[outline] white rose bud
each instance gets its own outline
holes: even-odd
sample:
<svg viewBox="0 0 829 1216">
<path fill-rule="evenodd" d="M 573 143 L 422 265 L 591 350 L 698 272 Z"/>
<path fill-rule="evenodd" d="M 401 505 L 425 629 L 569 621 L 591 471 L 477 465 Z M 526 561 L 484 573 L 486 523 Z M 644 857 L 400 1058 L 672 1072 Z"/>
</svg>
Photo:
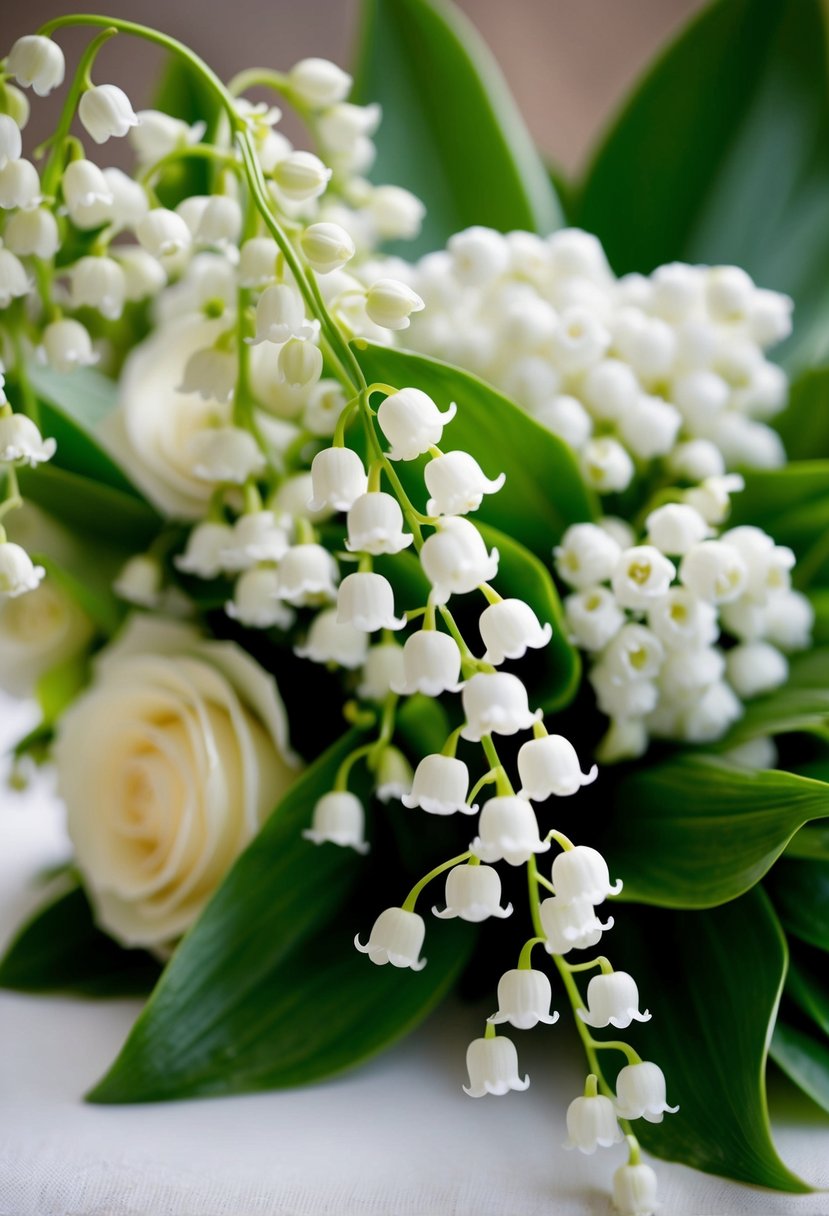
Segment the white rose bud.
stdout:
<svg viewBox="0 0 829 1216">
<path fill-rule="evenodd" d="M 103 144 L 113 137 L 124 137 L 131 128 L 138 125 L 139 121 L 126 94 L 117 85 L 105 84 L 87 89 L 81 97 L 78 108 L 79 120 L 96 143 Z"/>
<path fill-rule="evenodd" d="M 35 93 L 41 96 L 45 96 L 62 83 L 65 75 L 65 62 L 62 50 L 58 44 L 49 38 L 38 35 L 28 35 L 20 38 L 15 42 L 9 54 L 6 65 L 8 72 L 24 87 L 32 87 Z"/>
<path fill-rule="evenodd" d="M 290 153 L 275 165 L 272 176 L 278 188 L 285 197 L 296 202 L 305 202 L 320 196 L 325 190 L 332 173 L 316 155 L 304 151 L 296 151 Z"/>
<path fill-rule="evenodd" d="M 390 330 L 402 330 L 409 327 L 411 314 L 422 310 L 426 306 L 421 297 L 404 283 L 393 279 L 378 279 L 369 288 L 366 294 L 366 312 L 370 320 L 377 325 Z"/>
<path fill-rule="evenodd" d="M 356 251 L 354 242 L 348 232 L 338 224 L 321 222 L 312 225 L 305 229 L 300 238 L 300 243 L 303 253 L 314 270 L 320 274 L 327 274 L 343 267 L 354 255 Z"/>
<path fill-rule="evenodd" d="M 10 251 L 19 256 L 34 256 L 45 260 L 52 259 L 60 246 L 60 238 L 57 222 L 52 212 L 44 208 L 36 208 L 31 210 L 19 211 L 8 219 L 3 235 L 4 243 Z"/>
<path fill-rule="evenodd" d="M 349 93 L 352 83 L 352 77 L 329 60 L 318 58 L 307 58 L 294 65 L 288 74 L 288 83 L 295 98 L 305 105 L 313 109 L 322 109 L 342 101 Z"/>
</svg>

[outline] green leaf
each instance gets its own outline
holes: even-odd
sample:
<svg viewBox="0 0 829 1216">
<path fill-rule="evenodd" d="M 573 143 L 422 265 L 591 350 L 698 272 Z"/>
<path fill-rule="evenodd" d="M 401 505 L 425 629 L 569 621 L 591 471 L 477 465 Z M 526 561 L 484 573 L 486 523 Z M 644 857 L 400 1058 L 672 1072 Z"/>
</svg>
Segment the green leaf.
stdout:
<svg viewBox="0 0 829 1216">
<path fill-rule="evenodd" d="M 829 784 L 782 771 L 747 772 L 710 757 L 681 755 L 643 769 L 634 769 L 611 785 L 606 832 L 601 843 L 615 874 L 625 881 L 624 896 L 630 900 L 674 908 L 707 908 L 733 899 L 753 886 L 769 869 L 796 831 L 809 820 L 829 817 Z"/>
<path fill-rule="evenodd" d="M 757 889 L 724 906 L 691 914 L 649 909 L 620 909 L 618 930 L 613 934 L 613 962 L 635 976 L 643 1004 L 654 1016 L 646 1025 L 631 1027 L 624 1035 L 646 1059 L 655 1061 L 666 1073 L 669 1101 L 681 1108 L 658 1125 L 636 1120 L 635 1131 L 647 1152 L 703 1170 L 753 1184 L 801 1194 L 811 1189 L 791 1173 L 779 1159 L 771 1139 L 765 1089 L 767 1045 L 776 1014 L 786 968 L 786 942 L 766 897 Z"/>
<path fill-rule="evenodd" d="M 426 203 L 427 213 L 420 238 L 400 248 L 409 257 L 443 246 L 450 235 L 474 223 L 504 231 L 523 229 L 547 233 L 562 223 L 560 208 L 551 182 L 493 58 L 473 27 L 457 9 L 438 0 L 364 0 L 362 34 L 354 101 L 382 103 L 383 120 L 376 137 L 377 156 L 372 172 L 372 180 L 406 186 Z"/>
<path fill-rule="evenodd" d="M 102 540 L 121 549 L 137 550 L 146 547 L 161 528 L 161 519 L 146 502 L 125 491 L 49 464 L 33 469 L 20 470 L 18 475 L 22 494 L 81 535 Z"/>
<path fill-rule="evenodd" d="M 795 953 L 790 962 L 786 983 L 786 993 L 825 1035 L 829 1036 L 829 983 L 827 979 L 826 955 L 822 951 L 809 949 L 795 945 Z"/>
<path fill-rule="evenodd" d="M 414 386 L 429 394 L 444 410 L 452 401 L 458 405 L 457 415 L 444 431 L 443 450 L 462 449 L 472 454 L 489 477 L 504 471 L 507 480 L 499 493 L 486 496 L 475 517 L 520 541 L 544 561 L 550 561 L 551 550 L 569 524 L 597 517 L 597 501 L 584 484 L 571 449 L 507 399 L 473 375 L 430 358 L 358 341 L 355 346 L 367 380 L 399 387 Z M 398 462 L 397 471 L 418 508 L 424 506 L 426 496 L 422 476 L 422 462 Z"/>
<path fill-rule="evenodd" d="M 770 1055 L 775 1062 L 804 1093 L 825 1110 L 829 1112 L 829 1046 L 823 1041 L 803 1030 L 795 1028 L 778 1019 L 770 1044 Z"/>
<path fill-rule="evenodd" d="M 820 0 L 722 0 L 705 8 L 638 86 L 605 138 L 587 176 L 577 221 L 601 237 L 616 272 L 647 271 L 676 259 L 693 263 L 737 263 L 750 272 L 759 284 L 790 293 L 795 299 L 795 334 L 785 347 L 787 361 L 800 367 L 816 363 L 827 349 L 829 230 L 824 220 L 829 206 L 829 104 L 827 100 L 826 37 Z"/>
<path fill-rule="evenodd" d="M 787 931 L 802 940 L 824 950 L 829 950 L 829 862 L 822 860 L 787 859 L 780 861 L 770 876 L 769 891 L 781 920 Z"/>
<path fill-rule="evenodd" d="M 581 673 L 581 660 L 578 652 L 568 641 L 567 630 L 559 597 L 549 570 L 522 544 L 494 528 L 481 524 L 480 529 L 487 546 L 497 548 L 500 556 L 498 574 L 492 583 L 504 598 L 513 597 L 522 599 L 533 609 L 542 624 L 549 623 L 554 631 L 550 643 L 542 649 L 529 651 L 523 660 L 522 676 L 530 692 L 533 706 L 539 706 L 547 713 L 560 710 L 570 703 L 578 690 Z"/>
<path fill-rule="evenodd" d="M 787 408 L 774 419 L 774 425 L 782 437 L 789 460 L 808 460 L 818 458 L 829 459 L 829 368 L 824 367 L 807 371 L 792 384 Z"/>
<path fill-rule="evenodd" d="M 154 96 L 153 108 L 158 109 L 191 125 L 200 122 L 205 123 L 208 140 L 215 130 L 221 112 L 214 91 L 208 86 L 200 72 L 195 71 L 177 56 L 170 56 Z M 207 160 L 187 157 L 165 170 L 156 185 L 156 191 L 166 207 L 174 207 L 184 198 L 193 195 L 203 195 L 211 192 L 211 170 Z"/>
<path fill-rule="evenodd" d="M 829 588 L 818 588 L 813 590 L 808 594 L 815 613 L 815 621 L 813 631 L 814 644 L 826 646 L 829 642 Z"/>
<path fill-rule="evenodd" d="M 0 987 L 25 992 L 66 992 L 89 997 L 142 995 L 149 991 L 159 975 L 160 965 L 145 951 L 121 948 L 95 926 L 89 903 L 81 887 L 75 887 L 40 910 L 20 931 L 0 963 Z"/>
<path fill-rule="evenodd" d="M 717 745 L 717 749 L 730 747 L 745 740 L 761 736 L 813 730 L 824 725 L 829 717 L 829 647 L 822 647 L 793 657 L 790 661 L 789 677 L 787 683 L 774 691 L 747 704 L 743 716 Z"/>
<path fill-rule="evenodd" d="M 734 497 L 728 526 L 752 523 L 769 532 L 778 544 L 790 546 L 799 558 L 794 574 L 795 584 L 802 589 L 817 585 L 826 585 L 829 580 L 829 460 L 806 460 L 793 462 L 779 469 L 745 472 L 745 489 Z"/>
<path fill-rule="evenodd" d="M 42 715 L 42 726 L 53 724 L 87 682 L 89 677 L 89 661 L 87 653 L 83 652 L 72 656 L 46 671 L 37 681 L 35 692 Z"/>
<path fill-rule="evenodd" d="M 196 924 L 183 939 L 112 1068 L 88 1097 L 95 1102 L 130 1102 L 258 1090 L 309 1082 L 345 1069 L 391 1042 L 422 1018 L 451 985 L 471 947 L 463 928 L 434 933 L 426 953 L 430 963 L 423 972 L 402 974 L 395 969 L 375 967 L 353 948 L 354 933 L 365 931 L 382 906 L 387 867 L 379 866 L 367 882 L 367 863 L 351 851 L 331 845 L 315 847 L 301 838 L 317 798 L 332 787 L 337 766 L 360 738 L 352 731 L 306 770 L 234 866 Z M 362 906 L 344 903 L 355 887 Z"/>
</svg>

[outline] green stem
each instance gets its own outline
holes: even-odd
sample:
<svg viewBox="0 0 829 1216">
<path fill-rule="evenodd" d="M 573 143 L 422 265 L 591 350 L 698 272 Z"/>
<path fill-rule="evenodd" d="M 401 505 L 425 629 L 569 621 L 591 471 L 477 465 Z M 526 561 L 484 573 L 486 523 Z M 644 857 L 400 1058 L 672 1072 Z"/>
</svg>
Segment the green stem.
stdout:
<svg viewBox="0 0 829 1216">
<path fill-rule="evenodd" d="M 51 139 L 52 149 L 42 176 L 42 191 L 44 198 L 50 199 L 56 196 L 58 183 L 63 169 L 64 149 L 80 98 L 89 86 L 89 74 L 94 60 L 105 43 L 118 32 L 116 27 L 117 23 L 107 18 L 100 18 L 94 23 L 107 27 L 89 43 L 79 62 L 72 83 L 64 103 L 56 129 Z"/>
<path fill-rule="evenodd" d="M 465 862 L 470 859 L 472 853 L 468 851 L 442 863 L 434 868 L 414 885 L 401 906 L 404 911 L 414 911 L 417 899 L 428 884 L 436 877 L 447 870 Z"/>
</svg>

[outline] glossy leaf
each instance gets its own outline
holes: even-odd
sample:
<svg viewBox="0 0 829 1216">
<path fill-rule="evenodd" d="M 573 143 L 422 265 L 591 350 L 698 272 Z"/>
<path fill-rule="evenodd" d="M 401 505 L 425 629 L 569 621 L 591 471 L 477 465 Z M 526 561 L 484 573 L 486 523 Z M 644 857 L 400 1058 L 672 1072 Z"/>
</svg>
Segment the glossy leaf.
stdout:
<svg viewBox="0 0 829 1216">
<path fill-rule="evenodd" d="M 0 987 L 27 992 L 65 992 L 94 997 L 142 995 L 150 990 L 158 977 L 160 965 L 154 958 L 142 950 L 122 948 L 95 926 L 88 899 L 80 887 L 74 887 L 37 912 L 18 934 L 0 963 Z"/>
<path fill-rule="evenodd" d="M 496 63 L 472 25 L 456 8 L 439 0 L 364 0 L 362 34 L 353 100 L 382 103 L 384 118 L 375 139 L 378 154 L 370 176 L 377 182 L 391 182 L 409 189 L 425 202 L 427 213 L 419 240 L 400 245 L 406 257 L 443 246 L 450 235 L 469 225 L 483 224 L 505 232 L 517 228 L 548 233 L 561 224 L 560 208 L 551 182 Z"/>
<path fill-rule="evenodd" d="M 829 1036 L 829 974 L 826 954 L 820 950 L 814 950 L 795 943 L 793 956 L 790 963 L 786 981 L 786 993 L 825 1035 Z"/>
<path fill-rule="evenodd" d="M 829 817 L 829 784 L 774 769 L 757 773 L 746 771 L 709 757 L 681 755 L 650 767 L 632 770 L 613 784 L 602 847 L 616 875 L 625 881 L 624 898 L 674 908 L 706 908 L 734 899 L 761 879 L 797 830 L 807 821 Z"/>
<path fill-rule="evenodd" d="M 788 404 L 785 410 L 772 421 L 783 440 L 789 460 L 811 460 L 816 458 L 829 459 L 829 368 L 821 367 L 806 372 L 792 384 Z"/>
<path fill-rule="evenodd" d="M 786 968 L 786 940 L 763 893 L 756 889 L 721 907 L 687 914 L 653 909 L 618 909 L 618 925 L 613 934 L 613 963 L 636 976 L 643 1008 L 650 1008 L 653 1020 L 623 1032 L 645 1059 L 655 1061 L 668 1077 L 668 1100 L 681 1108 L 658 1125 L 638 1119 L 633 1127 L 646 1150 L 658 1156 L 748 1183 L 796 1193 L 810 1190 L 783 1165 L 776 1152 L 770 1134 L 765 1085 L 767 1044 L 776 1013 Z"/>
<path fill-rule="evenodd" d="M 375 967 L 353 948 L 354 933 L 367 930 L 382 905 L 384 870 L 373 871 L 378 881 L 366 882 L 368 861 L 334 845 L 315 846 L 300 838 L 317 798 L 332 787 L 337 765 L 360 739 L 353 731 L 307 769 L 230 872 L 201 917 L 181 943 L 113 1067 L 89 1097 L 96 1102 L 130 1102 L 258 1090 L 302 1083 L 333 1074 L 379 1050 L 423 1017 L 453 981 L 466 957 L 467 939 L 461 928 L 435 934 L 426 953 L 430 963 L 422 975 Z M 346 900 L 358 886 L 357 902 Z"/>
<path fill-rule="evenodd" d="M 19 478 L 22 495 L 58 518 L 68 528 L 124 549 L 138 550 L 143 548 L 154 538 L 161 526 L 160 518 L 146 502 L 125 491 L 56 466 L 50 463 L 34 469 L 19 470 Z"/>
<path fill-rule="evenodd" d="M 430 358 L 358 341 L 355 346 L 367 380 L 399 387 L 414 386 L 429 394 L 444 410 L 451 401 L 458 405 L 457 415 L 444 431 L 443 450 L 464 449 L 473 455 L 489 477 L 505 472 L 506 482 L 498 493 L 486 496 L 474 518 L 519 539 L 545 562 L 550 560 L 552 547 L 571 523 L 592 519 L 598 514 L 596 500 L 585 486 L 570 448 L 494 389 L 472 375 Z M 397 462 L 397 470 L 419 509 L 426 505 L 420 462 Z"/>
<path fill-rule="evenodd" d="M 764 696 L 747 703 L 744 714 L 724 739 L 716 745 L 717 749 L 729 747 L 742 741 L 760 736 L 788 733 L 818 728 L 829 720 L 829 647 L 822 647 L 794 656 L 790 661 L 789 679 L 783 686 Z"/>
<path fill-rule="evenodd" d="M 784 859 L 774 868 L 769 881 L 769 891 L 781 920 L 787 931 L 802 940 L 829 952 L 829 861 L 817 860 Z"/>
<path fill-rule="evenodd" d="M 616 272 L 644 272 L 676 259 L 693 263 L 735 263 L 746 268 L 762 286 L 789 292 L 796 300 L 796 334 L 785 346 L 786 359 L 799 367 L 816 363 L 827 349 L 829 234 L 824 218 L 829 207 L 829 97 L 827 93 L 826 34 L 819 0 L 722 0 L 707 7 L 651 69 L 609 131 L 587 175 L 577 221 L 601 237 Z"/>
<path fill-rule="evenodd" d="M 802 1091 L 829 1113 L 829 1048 L 825 1040 L 803 1030 L 789 1025 L 783 1021 L 777 1021 L 770 1045 L 770 1054 L 775 1062 Z"/>
</svg>

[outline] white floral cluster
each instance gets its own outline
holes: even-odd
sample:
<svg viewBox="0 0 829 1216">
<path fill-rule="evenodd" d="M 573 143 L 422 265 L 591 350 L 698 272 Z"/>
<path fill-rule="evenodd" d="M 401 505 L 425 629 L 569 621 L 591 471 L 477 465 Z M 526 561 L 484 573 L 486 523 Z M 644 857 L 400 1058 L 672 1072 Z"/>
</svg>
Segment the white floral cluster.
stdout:
<svg viewBox="0 0 829 1216">
<path fill-rule="evenodd" d="M 407 346 L 471 370 L 496 386 L 577 451 L 584 478 L 601 494 L 623 491 L 651 461 L 662 461 L 673 476 L 695 482 L 737 467 L 776 467 L 786 460 L 780 439 L 766 421 L 783 408 L 788 393 L 786 376 L 763 352 L 789 335 L 792 303 L 787 296 L 757 288 L 741 268 L 668 264 L 650 274 L 613 275 L 598 239 L 585 232 L 568 228 L 545 238 L 519 231 L 504 235 L 478 226 L 452 236 L 446 249 L 426 256 L 413 266 L 394 262 L 395 273 L 407 280 L 429 307 L 406 336 Z"/>
<path fill-rule="evenodd" d="M 4 491 L 4 497 L 0 504 L 0 609 L 7 601 L 37 589 L 45 575 L 44 567 L 35 565 L 24 547 L 7 539 L 2 520 L 7 511 L 19 505 L 16 470 L 21 467 L 32 467 L 50 460 L 56 449 L 56 441 L 51 438 L 44 439 L 33 419 L 23 412 L 14 412 L 5 395 L 3 367 L 0 362 L 0 492 Z"/>
<path fill-rule="evenodd" d="M 786 653 L 808 647 L 814 615 L 809 599 L 790 587 L 795 555 L 758 528 L 746 525 L 718 530 L 727 511 L 729 491 L 739 489 L 741 478 L 735 475 L 711 479 L 684 493 L 684 501 L 664 503 L 645 517 L 645 535 L 638 544 L 632 530 L 617 520 L 571 525 L 554 551 L 557 574 L 571 590 L 564 600 L 565 616 L 573 641 L 590 656 L 589 678 L 600 710 L 612 720 L 597 755 L 604 762 L 643 755 L 651 736 L 697 743 L 717 741 L 743 713 L 743 702 L 781 686 L 789 676 Z"/>
</svg>

